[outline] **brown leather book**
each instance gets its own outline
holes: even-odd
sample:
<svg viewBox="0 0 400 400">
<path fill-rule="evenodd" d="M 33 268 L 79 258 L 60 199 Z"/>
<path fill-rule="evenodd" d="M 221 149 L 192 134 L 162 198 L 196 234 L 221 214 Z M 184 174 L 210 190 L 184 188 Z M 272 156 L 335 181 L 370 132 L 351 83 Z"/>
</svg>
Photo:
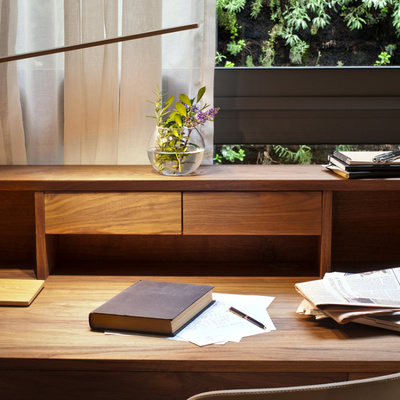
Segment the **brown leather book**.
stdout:
<svg viewBox="0 0 400 400">
<path fill-rule="evenodd" d="M 102 330 L 132 331 L 168 335 L 173 335 L 208 307 L 212 302 L 212 290 L 214 286 L 140 280 L 109 300 L 89 314 L 89 324 L 92 330 Z"/>
</svg>

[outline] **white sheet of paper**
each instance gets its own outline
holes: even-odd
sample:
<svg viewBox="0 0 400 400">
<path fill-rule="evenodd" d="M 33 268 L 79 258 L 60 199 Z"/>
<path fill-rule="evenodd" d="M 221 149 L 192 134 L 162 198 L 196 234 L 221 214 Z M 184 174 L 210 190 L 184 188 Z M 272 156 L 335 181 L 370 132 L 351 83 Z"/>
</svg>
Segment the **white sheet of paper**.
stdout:
<svg viewBox="0 0 400 400">
<path fill-rule="evenodd" d="M 178 340 L 182 339 L 193 343 L 200 346 L 229 341 L 239 342 L 244 337 L 254 335 L 271 331 L 276 329 L 267 312 L 267 308 L 275 298 L 267 296 L 241 295 L 213 293 L 213 297 L 215 301 L 214 305 L 204 312 L 184 329 L 177 334 L 176 339 Z M 265 325 L 267 329 L 265 330 L 238 316 L 228 310 L 232 306 L 236 308 Z"/>
</svg>

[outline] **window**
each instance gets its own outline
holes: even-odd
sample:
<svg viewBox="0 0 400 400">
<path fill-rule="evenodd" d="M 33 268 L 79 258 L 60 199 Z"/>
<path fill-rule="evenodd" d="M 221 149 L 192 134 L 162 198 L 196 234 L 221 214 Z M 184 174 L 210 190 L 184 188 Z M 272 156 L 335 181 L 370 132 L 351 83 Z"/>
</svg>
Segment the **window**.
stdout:
<svg viewBox="0 0 400 400">
<path fill-rule="evenodd" d="M 333 25 L 341 16 L 331 8 L 325 7 L 329 14 L 329 25 L 318 28 L 322 39 L 318 39 L 310 31 L 316 27 L 313 19 L 318 17 L 317 9 L 307 8 L 310 20 L 303 17 L 308 27 L 296 30 L 293 24 L 291 32 L 307 44 L 307 39 L 320 45 L 309 48 L 308 57 L 303 53 L 300 64 L 290 54 L 292 46 L 285 46 L 288 38 L 283 37 L 275 38 L 275 61 L 269 66 L 260 66 L 260 56 L 255 57 L 254 38 L 246 39 L 240 35 L 247 33 L 249 28 L 238 19 L 241 14 L 251 17 L 252 7 L 258 4 L 264 9 L 264 23 L 271 15 L 273 8 L 281 7 L 281 18 L 287 17 L 288 7 L 308 7 L 312 4 L 335 6 L 344 16 L 346 10 L 364 7 L 371 10 L 370 17 L 359 13 L 358 18 L 365 21 L 374 14 L 380 18 L 387 17 L 394 21 L 393 13 L 400 10 L 400 5 L 394 1 L 344 0 L 319 1 L 313 0 L 237 1 L 216 1 L 220 3 L 243 4 L 237 13 L 237 37 L 231 33 L 227 40 L 237 43 L 244 41 L 243 51 L 232 57 L 218 48 L 217 59 L 218 66 L 215 71 L 215 103 L 221 110 L 215 122 L 215 141 L 216 145 L 229 144 L 366 144 L 399 143 L 400 109 L 400 69 L 396 65 L 400 65 L 400 41 L 392 25 L 394 35 L 383 44 L 392 44 L 395 49 L 390 64 L 384 64 L 379 55 L 385 51 L 385 46 L 378 47 L 377 52 L 367 62 L 360 62 L 356 67 L 355 56 L 361 44 L 352 49 L 351 66 L 347 61 L 339 63 L 332 56 L 335 45 L 331 34 L 336 31 Z M 275 21 L 267 30 L 268 36 L 261 39 L 265 48 L 274 33 L 272 27 L 279 23 Z M 365 35 L 354 27 L 349 33 L 358 38 Z M 236 64 L 233 68 L 222 67 L 226 61 Z M 371 60 L 382 61 L 382 66 L 373 66 Z M 341 44 L 350 43 L 350 36 L 343 38 Z M 219 27 L 219 38 L 224 35 Z M 374 24 L 372 30 L 378 30 Z M 263 36 L 259 31 L 255 35 Z M 248 56 L 252 55 L 251 63 Z"/>
</svg>

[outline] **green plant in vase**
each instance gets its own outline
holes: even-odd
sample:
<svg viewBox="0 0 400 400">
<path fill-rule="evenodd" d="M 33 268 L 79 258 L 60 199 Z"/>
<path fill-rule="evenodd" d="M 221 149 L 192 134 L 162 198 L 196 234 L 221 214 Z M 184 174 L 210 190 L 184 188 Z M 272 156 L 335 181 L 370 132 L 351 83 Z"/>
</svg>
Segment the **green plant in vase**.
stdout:
<svg viewBox="0 0 400 400">
<path fill-rule="evenodd" d="M 198 167 L 203 159 L 205 147 L 203 139 L 199 130 L 199 127 L 209 121 L 213 121 L 215 116 L 219 110 L 218 108 L 211 108 L 206 104 L 200 108 L 199 104 L 207 88 L 203 87 L 197 93 L 197 97 L 190 99 L 186 94 L 179 94 L 179 100 L 175 104 L 173 110 L 170 109 L 174 102 L 174 96 L 170 96 L 164 101 L 165 94 L 161 92 L 159 88 L 154 92 L 156 97 L 153 103 L 154 105 L 156 124 L 156 130 L 151 139 L 148 151 L 149 158 L 154 168 L 160 173 L 166 175 L 185 175 L 194 172 Z"/>
</svg>

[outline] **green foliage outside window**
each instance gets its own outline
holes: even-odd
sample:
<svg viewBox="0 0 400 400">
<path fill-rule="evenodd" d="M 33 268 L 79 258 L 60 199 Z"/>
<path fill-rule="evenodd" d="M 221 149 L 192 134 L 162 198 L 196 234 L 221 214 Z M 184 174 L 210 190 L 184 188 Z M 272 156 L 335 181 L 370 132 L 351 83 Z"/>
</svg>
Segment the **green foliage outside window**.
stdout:
<svg viewBox="0 0 400 400">
<path fill-rule="evenodd" d="M 312 36 L 318 34 L 328 28 L 332 28 L 333 18 L 340 18 L 350 32 L 359 30 L 376 25 L 383 21 L 388 22 L 396 33 L 398 39 L 400 35 L 400 0 L 394 0 L 217 0 L 217 13 L 219 27 L 230 33 L 230 41 L 226 49 L 227 61 L 235 62 L 228 55 L 235 57 L 241 52 L 245 52 L 248 44 L 246 38 L 242 37 L 241 27 L 238 22 L 237 16 L 247 7 L 250 13 L 249 17 L 255 20 L 260 17 L 261 11 L 267 9 L 272 28 L 268 28 L 268 36 L 264 41 L 263 46 L 264 56 L 256 60 L 250 60 L 249 55 L 245 56 L 247 65 L 273 66 L 278 40 L 283 41 L 289 52 L 289 57 L 291 65 L 304 65 L 312 40 Z M 376 54 L 377 66 L 390 64 L 392 55 L 388 51 L 386 57 L 381 49 Z"/>
<path fill-rule="evenodd" d="M 277 155 L 281 159 L 286 163 L 302 164 L 304 165 L 311 164 L 312 159 L 312 155 L 311 148 L 305 145 L 300 145 L 296 151 L 292 151 L 288 148 L 280 145 L 274 145 L 273 148 Z"/>
<path fill-rule="evenodd" d="M 216 65 L 225 67 L 244 66 L 250 67 L 299 66 L 342 66 L 365 65 L 380 67 L 400 64 L 400 0 L 217 0 L 217 15 L 220 34 Z M 326 157 L 333 149 L 323 151 L 307 145 L 288 146 L 271 144 L 260 148 L 257 154 L 255 163 L 290 163 L 305 164 L 326 162 Z M 224 163 L 239 162 L 252 163 L 249 148 L 245 146 L 222 146 L 218 151 L 215 159 L 216 163 Z M 340 150 L 364 150 L 358 145 L 338 145 Z M 361 58 L 360 49 L 364 42 L 368 42 L 368 57 Z M 260 28 L 253 36 L 248 36 L 250 28 L 257 23 Z M 379 150 L 392 150 L 393 145 L 382 145 Z M 349 54 L 339 53 L 344 47 Z M 255 40 L 260 51 L 255 51 Z M 348 42 L 354 41 L 352 48 Z M 331 56 L 336 50 L 338 55 Z"/>
<path fill-rule="evenodd" d="M 216 154 L 214 160 L 217 164 L 221 164 L 224 160 L 234 163 L 236 161 L 240 161 L 240 162 L 244 161 L 245 153 L 244 149 L 240 148 L 242 147 L 238 145 L 223 145 L 220 150 L 219 154 Z"/>
</svg>

